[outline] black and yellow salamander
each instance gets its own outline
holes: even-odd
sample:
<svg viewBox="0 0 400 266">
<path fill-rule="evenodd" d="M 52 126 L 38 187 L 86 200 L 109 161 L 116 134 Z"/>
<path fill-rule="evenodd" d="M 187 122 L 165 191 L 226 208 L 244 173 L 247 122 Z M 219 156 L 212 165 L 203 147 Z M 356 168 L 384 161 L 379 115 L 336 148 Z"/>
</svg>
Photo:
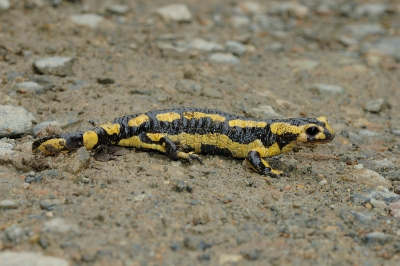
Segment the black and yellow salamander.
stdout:
<svg viewBox="0 0 400 266">
<path fill-rule="evenodd" d="M 330 142 L 336 135 L 325 117 L 311 118 L 272 119 L 261 120 L 243 117 L 228 113 L 211 109 L 182 107 L 178 108 L 154 111 L 121 117 L 88 131 L 75 132 L 46 137 L 35 141 L 32 146 L 33 151 L 39 151 L 47 155 L 52 155 L 62 152 L 69 152 L 84 146 L 88 151 L 103 145 L 114 145 L 159 151 L 174 160 L 181 159 L 188 161 L 195 159 L 202 163 L 201 158 L 198 154 L 214 154 L 237 158 L 245 158 L 252 169 L 260 174 L 278 177 L 285 174 L 281 170 L 272 169 L 263 158 L 275 156 L 290 151 L 298 145 L 312 145 Z"/>
</svg>

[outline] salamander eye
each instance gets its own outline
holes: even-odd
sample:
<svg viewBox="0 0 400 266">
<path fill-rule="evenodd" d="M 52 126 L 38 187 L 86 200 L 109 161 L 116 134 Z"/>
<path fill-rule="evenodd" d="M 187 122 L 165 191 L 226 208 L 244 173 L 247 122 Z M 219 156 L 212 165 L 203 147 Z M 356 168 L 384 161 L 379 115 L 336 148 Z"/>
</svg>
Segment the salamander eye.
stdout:
<svg viewBox="0 0 400 266">
<path fill-rule="evenodd" d="M 315 126 L 313 126 L 309 128 L 306 130 L 307 135 L 312 136 L 314 136 L 318 134 L 319 133 L 319 129 Z"/>
</svg>

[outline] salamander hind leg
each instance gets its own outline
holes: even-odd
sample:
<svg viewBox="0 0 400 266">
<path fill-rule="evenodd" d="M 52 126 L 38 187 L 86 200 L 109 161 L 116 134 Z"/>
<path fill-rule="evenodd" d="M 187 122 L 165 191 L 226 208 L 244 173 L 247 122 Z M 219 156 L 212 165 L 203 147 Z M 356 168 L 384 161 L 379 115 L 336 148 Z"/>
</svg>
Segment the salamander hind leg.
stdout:
<svg viewBox="0 0 400 266">
<path fill-rule="evenodd" d="M 248 154 L 247 158 L 246 159 L 252 169 L 262 175 L 266 175 L 270 176 L 274 178 L 279 178 L 282 176 L 288 176 L 286 173 L 280 170 L 273 169 L 265 160 L 261 158 L 260 153 L 257 151 L 251 150 Z"/>
<path fill-rule="evenodd" d="M 143 143 L 140 148 L 148 148 L 155 149 L 163 153 L 173 160 L 176 160 L 181 159 L 190 163 L 191 163 L 193 159 L 199 161 L 202 165 L 202 160 L 200 156 L 192 152 L 187 152 L 181 151 L 177 145 L 170 139 L 165 135 L 158 133 L 147 133 L 146 136 L 153 144 L 147 144 Z M 149 147 L 153 145 L 157 146 L 156 147 L 156 148 Z"/>
<path fill-rule="evenodd" d="M 190 163 L 192 163 L 192 160 L 197 160 L 201 165 L 202 163 L 202 158 L 198 155 L 193 152 L 188 152 L 180 151 L 176 144 L 173 141 L 166 137 L 163 138 L 159 140 L 165 145 L 166 153 L 166 155 L 170 157 L 171 159 L 176 160 L 181 159 Z"/>
</svg>

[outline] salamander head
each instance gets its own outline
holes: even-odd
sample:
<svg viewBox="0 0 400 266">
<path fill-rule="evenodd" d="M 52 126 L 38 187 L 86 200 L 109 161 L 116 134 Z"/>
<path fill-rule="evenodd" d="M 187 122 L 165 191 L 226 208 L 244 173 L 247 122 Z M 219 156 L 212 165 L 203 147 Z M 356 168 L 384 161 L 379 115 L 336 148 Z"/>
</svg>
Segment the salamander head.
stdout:
<svg viewBox="0 0 400 266">
<path fill-rule="evenodd" d="M 335 132 L 332 127 L 328 123 L 327 118 L 323 117 L 316 118 L 310 118 L 304 119 L 305 123 L 302 127 L 302 132 L 298 135 L 297 140 L 297 145 L 311 145 L 327 143 L 333 140 L 335 136 Z"/>
</svg>

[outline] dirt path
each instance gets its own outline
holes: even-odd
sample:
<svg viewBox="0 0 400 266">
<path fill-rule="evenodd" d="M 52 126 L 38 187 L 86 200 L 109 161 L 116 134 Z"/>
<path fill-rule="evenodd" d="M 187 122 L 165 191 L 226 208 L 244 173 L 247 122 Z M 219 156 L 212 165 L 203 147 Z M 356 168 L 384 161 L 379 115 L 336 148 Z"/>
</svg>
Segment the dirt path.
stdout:
<svg viewBox="0 0 400 266">
<path fill-rule="evenodd" d="M 400 251 L 400 64 L 400 3 L 396 1 L 303 1 L 287 3 L 276 1 L 245 2 L 239 1 L 186 1 L 184 6 L 172 6 L 173 15 L 165 11 L 166 1 L 103 1 L 9 0 L 0 2 L 0 67 L 2 75 L 0 106 L 23 107 L 28 112 L 20 114 L 16 111 L 1 113 L 0 131 L 5 128 L 0 145 L 0 260 L 8 260 L 7 265 L 42 265 L 53 258 L 51 265 L 246 265 L 397 265 Z M 98 161 L 86 151 L 40 159 L 33 158 L 30 145 L 37 136 L 64 131 L 86 130 L 122 115 L 179 106 L 206 107 L 252 117 L 327 117 L 338 134 L 332 143 L 313 148 L 306 148 L 269 160 L 274 165 L 289 172 L 290 178 L 273 179 L 261 176 L 242 166 L 242 161 L 215 156 L 203 156 L 204 165 L 175 162 L 160 154 L 124 149 L 107 162 Z M 5 120 L 23 122 L 22 133 L 3 124 Z M 35 117 L 32 125 L 28 111 Z"/>
</svg>

